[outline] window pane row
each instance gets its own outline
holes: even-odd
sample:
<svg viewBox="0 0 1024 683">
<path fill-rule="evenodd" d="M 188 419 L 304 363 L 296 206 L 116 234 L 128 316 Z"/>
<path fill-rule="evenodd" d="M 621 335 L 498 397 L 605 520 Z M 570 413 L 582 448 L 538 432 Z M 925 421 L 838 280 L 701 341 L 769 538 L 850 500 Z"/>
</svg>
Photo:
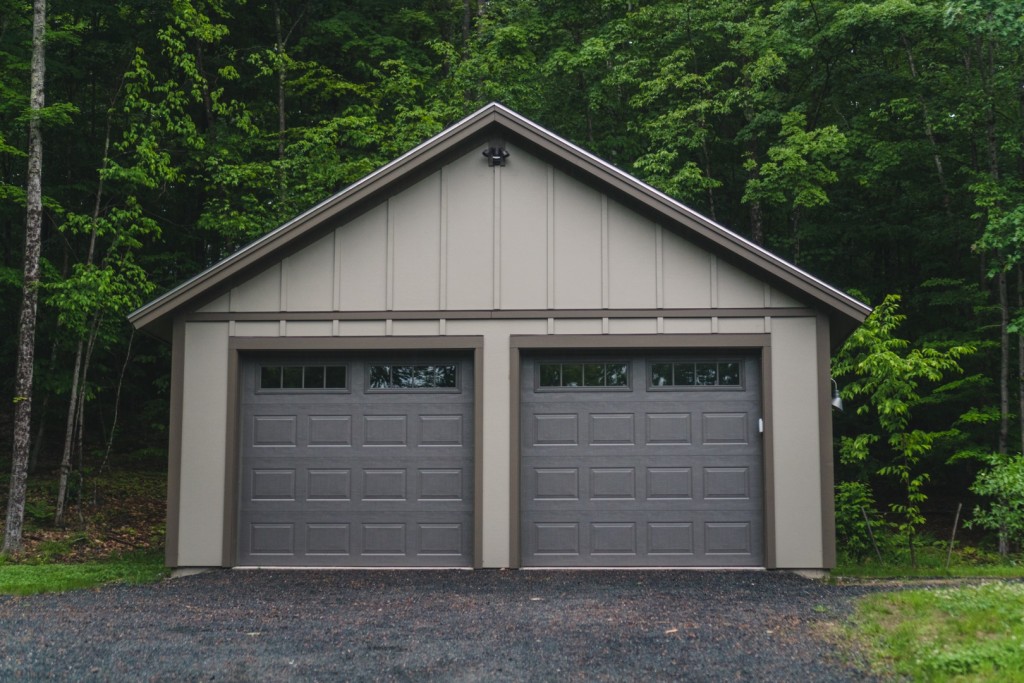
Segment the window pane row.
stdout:
<svg viewBox="0 0 1024 683">
<path fill-rule="evenodd" d="M 266 366 L 260 367 L 260 389 L 347 389 L 347 368 L 343 365 L 304 365 Z"/>
<path fill-rule="evenodd" d="M 376 365 L 370 366 L 370 388 L 377 389 L 418 389 L 457 388 L 457 365 L 452 365 Z"/>
<path fill-rule="evenodd" d="M 740 363 L 736 361 L 723 362 L 652 363 L 650 367 L 651 377 L 651 386 L 657 387 L 680 386 L 740 386 Z"/>
<path fill-rule="evenodd" d="M 628 363 L 540 363 L 540 387 L 565 387 L 569 388 L 584 387 L 628 387 Z"/>
</svg>

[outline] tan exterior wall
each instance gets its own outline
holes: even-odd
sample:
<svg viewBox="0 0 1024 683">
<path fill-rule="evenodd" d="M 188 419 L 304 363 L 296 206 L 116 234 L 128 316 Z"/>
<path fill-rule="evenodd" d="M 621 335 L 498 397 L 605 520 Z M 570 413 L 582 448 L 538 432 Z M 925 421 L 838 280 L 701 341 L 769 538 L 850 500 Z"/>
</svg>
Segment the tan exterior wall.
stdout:
<svg viewBox="0 0 1024 683">
<path fill-rule="evenodd" d="M 780 318 L 772 320 L 772 416 L 776 555 L 779 568 L 819 568 L 823 561 L 821 480 L 819 426 L 819 402 L 825 399 L 818 392 L 818 364 L 816 342 L 816 323 L 814 318 Z"/>
<path fill-rule="evenodd" d="M 177 508 L 179 533 L 177 554 L 179 566 L 221 566 L 224 530 L 224 501 L 226 456 L 228 323 L 187 323 L 185 329 L 185 361 L 182 401 L 182 426 L 180 473 L 180 495 Z"/>
<path fill-rule="evenodd" d="M 226 479 L 229 407 L 229 337 L 270 338 L 301 341 L 342 337 L 482 336 L 482 407 L 479 554 L 485 567 L 505 567 L 515 562 L 511 469 L 514 461 L 511 414 L 517 395 L 510 383 L 512 335 L 595 335 L 614 348 L 616 335 L 771 335 L 769 448 L 774 483 L 766 498 L 774 503 L 765 537 L 774 540 L 774 559 L 778 567 L 811 568 L 823 566 L 819 415 L 818 352 L 814 313 L 792 298 L 519 149 L 510 146 L 511 160 L 505 168 L 481 169 L 478 152 L 456 160 L 196 310 L 185 327 L 180 490 L 177 507 L 179 567 L 231 564 L 231 528 L 225 528 L 225 506 L 230 507 L 231 487 Z"/>
<path fill-rule="evenodd" d="M 481 558 L 484 567 L 505 567 L 515 563 L 510 551 L 513 509 L 510 478 L 513 459 L 510 414 L 515 394 L 510 382 L 510 340 L 513 335 L 550 335 L 548 319 L 515 320 L 460 319 L 443 321 L 346 321 L 346 327 L 331 321 L 288 321 L 283 335 L 279 323 L 187 323 L 185 365 L 181 492 L 179 518 L 179 563 L 182 567 L 230 564 L 232 558 L 224 556 L 225 461 L 228 339 L 229 328 L 247 335 L 254 325 L 265 325 L 270 337 L 295 338 L 291 331 L 298 325 L 323 332 L 337 326 L 337 333 L 311 335 L 302 339 L 361 335 L 363 331 L 380 332 L 389 327 L 393 337 L 410 335 L 425 336 L 447 335 L 483 337 L 481 401 L 483 406 L 481 494 Z M 823 565 L 820 481 L 815 317 L 775 318 L 766 322 L 765 318 L 733 319 L 745 332 L 764 333 L 766 325 L 771 328 L 771 376 L 766 383 L 771 388 L 772 422 L 767 431 L 773 439 L 769 450 L 773 461 L 774 487 L 766 499 L 774 501 L 774 529 L 776 567 L 815 568 Z M 556 319 L 557 334 L 596 334 L 608 347 L 616 347 L 615 334 L 601 335 L 602 319 Z M 659 325 L 656 318 L 634 318 L 609 321 L 622 325 L 621 334 L 648 334 Z M 711 327 L 710 319 L 686 319 L 705 330 Z"/>
</svg>

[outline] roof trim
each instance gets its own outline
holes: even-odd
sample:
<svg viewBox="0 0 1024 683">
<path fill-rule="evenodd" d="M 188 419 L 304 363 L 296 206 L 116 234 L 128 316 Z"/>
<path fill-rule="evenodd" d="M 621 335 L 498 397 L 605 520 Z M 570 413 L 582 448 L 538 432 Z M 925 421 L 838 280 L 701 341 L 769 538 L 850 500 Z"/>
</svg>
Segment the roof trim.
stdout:
<svg viewBox="0 0 1024 683">
<path fill-rule="evenodd" d="M 845 319 L 845 327 L 851 328 L 865 319 L 872 309 L 856 299 L 632 176 L 498 103 L 491 103 L 375 171 L 129 314 L 128 319 L 137 328 L 147 328 L 166 321 L 166 317 L 249 266 L 259 261 L 397 180 L 423 167 L 477 134 L 495 125 L 540 147 L 600 182 L 610 186 L 656 211 L 672 223 L 756 267 L 773 279 L 780 280 L 804 293 Z"/>
</svg>

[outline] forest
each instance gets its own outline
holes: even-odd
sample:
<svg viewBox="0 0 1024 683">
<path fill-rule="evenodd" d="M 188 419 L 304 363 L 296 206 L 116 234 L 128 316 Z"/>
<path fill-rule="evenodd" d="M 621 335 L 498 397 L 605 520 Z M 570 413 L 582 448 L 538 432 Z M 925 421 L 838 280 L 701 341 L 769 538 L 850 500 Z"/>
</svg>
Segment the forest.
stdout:
<svg viewBox="0 0 1024 683">
<path fill-rule="evenodd" d="M 167 449 L 169 346 L 133 333 L 127 313 L 493 100 L 500 102 L 874 307 L 875 313 L 836 354 L 832 368 L 845 408 L 835 414 L 839 548 L 853 557 L 871 553 L 866 521 L 895 546 L 912 549 L 936 528 L 946 535 L 958 502 L 980 541 L 1013 553 L 1024 536 L 1024 161 L 1024 6 L 1016 0 L 84 0 L 49 0 L 45 36 L 45 106 L 30 113 L 33 2 L 0 0 L 0 387 L 0 467 L 9 470 L 16 395 L 15 381 L 25 248 L 30 119 L 42 134 L 42 225 L 29 478 L 60 471 L 55 524 L 96 474 L 115 465 L 159 464 Z"/>
</svg>

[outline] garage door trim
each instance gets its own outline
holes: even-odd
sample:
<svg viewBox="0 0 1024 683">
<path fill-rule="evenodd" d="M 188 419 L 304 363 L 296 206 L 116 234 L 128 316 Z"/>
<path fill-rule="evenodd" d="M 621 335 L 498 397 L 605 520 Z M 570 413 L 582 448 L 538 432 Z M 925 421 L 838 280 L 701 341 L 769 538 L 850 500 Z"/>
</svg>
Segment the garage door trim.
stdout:
<svg viewBox="0 0 1024 683">
<path fill-rule="evenodd" d="M 483 353 L 483 338 L 478 336 L 410 337 L 231 337 L 228 343 L 228 387 L 227 398 L 228 424 L 226 448 L 225 495 L 224 522 L 226 526 L 223 536 L 222 566 L 234 566 L 238 564 L 237 551 L 239 511 L 240 423 L 242 356 L 264 352 L 415 351 L 472 351 L 474 382 L 473 411 L 474 416 L 473 455 L 474 479 L 473 506 L 473 567 L 482 568 L 482 497 Z M 169 510 L 176 517 L 179 511 Z M 174 507 L 179 504 L 175 498 Z"/>
<path fill-rule="evenodd" d="M 520 486 L 522 450 L 521 443 L 521 400 L 520 387 L 523 350 L 553 352 L 571 350 L 619 351 L 656 350 L 731 350 L 760 352 L 762 378 L 761 387 L 761 401 L 764 424 L 763 440 L 764 560 L 766 568 L 775 568 L 774 474 L 773 469 L 771 394 L 771 334 L 695 334 L 686 335 L 660 334 L 656 335 L 566 335 L 551 336 L 531 335 L 512 335 L 510 339 L 511 419 L 510 498 L 511 512 L 510 555 L 512 566 L 518 568 L 522 564 Z"/>
</svg>

